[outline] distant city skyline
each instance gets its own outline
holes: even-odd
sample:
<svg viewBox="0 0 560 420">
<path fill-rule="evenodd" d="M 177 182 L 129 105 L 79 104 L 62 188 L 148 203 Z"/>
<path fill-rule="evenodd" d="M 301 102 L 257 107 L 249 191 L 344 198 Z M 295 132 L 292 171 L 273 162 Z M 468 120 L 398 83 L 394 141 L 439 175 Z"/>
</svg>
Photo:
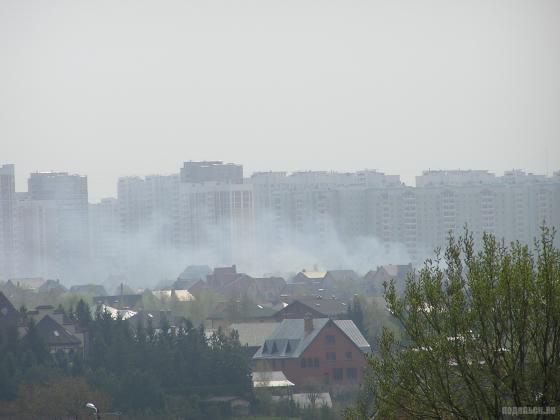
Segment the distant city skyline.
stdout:
<svg viewBox="0 0 560 420">
<path fill-rule="evenodd" d="M 24 188 L 27 174 L 38 169 L 88 174 L 92 200 L 115 195 L 118 177 L 170 172 L 186 160 L 224 159 L 244 164 L 246 172 L 269 170 L 326 170 L 347 171 L 369 168 L 400 175 L 408 185 L 424 169 L 473 168 L 501 172 L 517 167 L 538 174 L 560 169 L 560 3 L 556 0 L 510 1 L 432 0 L 428 8 L 411 1 L 332 1 L 325 4 L 309 0 L 273 2 L 251 0 L 198 2 L 168 0 L 140 2 L 70 1 L 45 2 L 5 0 L 0 3 L 0 161 L 16 164 L 19 190 Z"/>
<path fill-rule="evenodd" d="M 233 163 L 243 166 L 243 178 L 250 178 L 253 174 L 263 172 L 284 172 L 288 173 L 303 172 L 328 172 L 351 173 L 362 171 L 376 171 L 388 175 L 392 175 L 399 176 L 401 182 L 408 186 L 412 187 L 416 186 L 416 177 L 421 175 L 427 171 L 486 171 L 497 176 L 501 176 L 505 173 L 509 171 L 519 170 L 529 174 L 541 175 L 549 177 L 553 176 L 555 172 L 560 171 L 560 168 L 551 168 L 548 173 L 528 170 L 524 168 L 507 168 L 501 171 L 498 171 L 487 168 L 435 168 L 433 167 L 422 169 L 417 173 L 409 173 L 405 175 L 392 171 L 387 171 L 376 168 L 352 168 L 344 170 L 328 169 L 313 169 L 313 168 L 290 170 L 282 169 L 261 169 L 249 172 L 243 162 L 236 162 L 223 160 L 224 163 Z M 97 203 L 106 198 L 116 198 L 118 182 L 119 178 L 132 177 L 143 177 L 155 175 L 160 175 L 165 176 L 180 173 L 181 167 L 186 161 L 180 161 L 175 168 L 168 168 L 158 173 L 144 173 L 124 174 L 114 179 L 114 187 L 102 190 L 110 192 L 106 194 L 99 193 L 100 189 L 90 174 L 78 171 L 70 171 L 64 168 L 52 169 L 33 170 L 27 173 L 23 173 L 19 170 L 19 166 L 11 162 L 2 162 L 5 164 L 13 164 L 15 167 L 15 183 L 17 192 L 25 192 L 28 188 L 28 181 L 32 173 L 67 173 L 71 175 L 78 175 L 87 177 L 88 199 L 89 203 Z M 206 161 L 212 161 L 212 158 Z"/>
</svg>

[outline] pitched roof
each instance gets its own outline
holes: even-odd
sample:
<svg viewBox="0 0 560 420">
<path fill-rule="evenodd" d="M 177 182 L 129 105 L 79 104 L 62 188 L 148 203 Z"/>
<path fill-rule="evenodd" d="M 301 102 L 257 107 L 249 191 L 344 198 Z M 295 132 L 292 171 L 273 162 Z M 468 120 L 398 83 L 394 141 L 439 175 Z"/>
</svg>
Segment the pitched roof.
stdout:
<svg viewBox="0 0 560 420">
<path fill-rule="evenodd" d="M 263 305 L 257 304 L 252 304 L 247 308 L 243 308 L 244 313 L 242 317 L 244 319 L 272 317 L 276 313 L 275 309 Z M 228 302 L 218 302 L 214 307 L 210 314 L 208 315 L 207 319 L 215 319 L 213 320 L 226 319 L 228 316 Z M 239 307 L 241 303 L 238 301 Z"/>
<path fill-rule="evenodd" d="M 135 315 L 137 312 L 131 310 L 125 309 L 118 309 L 104 304 L 100 304 L 93 308 L 92 307 L 93 317 L 97 311 L 100 311 L 101 313 L 106 312 L 114 319 L 116 319 L 120 316 L 121 319 L 124 320 L 128 319 Z"/>
<path fill-rule="evenodd" d="M 370 349 L 370 345 L 352 320 L 334 320 L 334 322 L 354 343 L 363 352 L 368 352 Z"/>
<path fill-rule="evenodd" d="M 177 280 L 195 280 L 204 279 L 207 275 L 211 273 L 212 271 L 210 267 L 206 265 L 188 265 L 182 272 L 179 276 Z"/>
<path fill-rule="evenodd" d="M 292 306 L 297 305 L 297 302 L 311 308 L 321 314 L 325 315 L 327 317 L 336 316 L 347 313 L 348 304 L 345 301 L 329 298 L 306 296 L 302 296 L 293 298 L 292 302 L 278 312 L 277 314 L 289 312 Z"/>
<path fill-rule="evenodd" d="M 13 327 L 17 326 L 20 318 L 19 313 L 4 294 L 0 291 L 0 331 Z"/>
<path fill-rule="evenodd" d="M 48 279 L 36 290 L 40 293 L 47 293 L 54 290 L 58 291 L 63 292 L 67 291 L 67 288 L 65 287 L 57 280 Z"/>
<path fill-rule="evenodd" d="M 189 290 L 195 286 L 202 286 L 206 285 L 205 281 L 201 279 L 196 278 L 194 279 L 179 279 L 174 282 L 172 286 L 174 289 L 185 290 Z"/>
<path fill-rule="evenodd" d="M 284 319 L 254 355 L 253 358 L 257 359 L 268 358 L 272 359 L 287 358 L 298 358 L 314 340 L 324 327 L 330 323 L 334 323 L 361 351 L 366 352 L 371 348 L 365 339 L 351 320 L 345 320 L 341 322 L 334 321 L 327 318 L 321 318 L 317 319 L 312 319 L 313 329 L 309 332 L 305 331 L 304 319 Z"/>
<path fill-rule="evenodd" d="M 412 266 L 411 264 L 405 265 L 395 265 L 391 264 L 389 265 L 385 265 L 381 267 L 389 276 L 400 279 L 404 279 L 407 273 L 412 271 Z"/>
<path fill-rule="evenodd" d="M 313 280 L 323 279 L 327 273 L 328 272 L 320 271 L 301 271 L 298 275 L 300 274 L 309 279 L 315 279 Z"/>
<path fill-rule="evenodd" d="M 142 294 L 126 294 L 122 295 L 100 296 L 93 297 L 93 304 L 104 304 L 115 307 L 124 307 L 131 308 L 142 302 Z"/>
<path fill-rule="evenodd" d="M 43 278 L 39 277 L 37 278 L 17 278 L 11 279 L 12 282 L 22 289 L 31 290 L 35 290 L 39 288 L 45 281 Z"/>
<path fill-rule="evenodd" d="M 154 296 L 160 299 L 165 298 L 171 299 L 174 295 L 178 301 L 192 301 L 196 298 L 187 290 L 171 289 L 173 290 L 153 290 L 152 293 Z"/>
<path fill-rule="evenodd" d="M 170 310 L 140 310 L 127 319 L 127 320 L 134 329 L 140 325 L 144 328 L 147 328 L 150 323 L 153 329 L 161 329 L 166 323 L 170 326 L 178 326 L 186 321 L 184 317 L 174 316 Z"/>
<path fill-rule="evenodd" d="M 260 371 L 256 372 L 253 372 L 252 375 L 253 386 L 256 388 L 267 387 L 279 387 L 294 386 L 294 384 L 286 378 L 285 374 L 281 371 Z"/>
<path fill-rule="evenodd" d="M 89 284 L 85 284 L 87 285 L 75 285 L 70 287 L 70 292 L 79 293 L 84 293 L 93 294 L 99 296 L 106 296 L 107 294 L 105 288 L 101 285 Z"/>
<path fill-rule="evenodd" d="M 38 334 L 48 346 L 75 345 L 81 345 L 81 341 L 61 325 L 48 315 L 45 315 L 36 325 L 37 332 Z"/>
<path fill-rule="evenodd" d="M 257 322 L 253 323 L 232 323 L 229 328 L 238 332 L 239 336 L 239 340 L 242 345 L 246 344 L 251 347 L 261 346 L 265 341 L 274 331 L 279 324 L 276 322 Z"/>
<path fill-rule="evenodd" d="M 250 287 L 254 289 L 258 297 L 266 298 L 269 295 L 274 295 L 279 297 L 280 294 L 286 285 L 286 281 L 280 277 L 273 277 L 255 278 L 245 274 L 239 274 L 235 280 L 230 283 L 225 285 L 223 289 L 227 293 L 228 291 L 241 292 L 247 291 Z"/>
<path fill-rule="evenodd" d="M 333 281 L 338 281 L 359 280 L 360 278 L 358 274 L 353 270 L 331 270 L 326 272 L 325 278 L 330 277 Z"/>
</svg>

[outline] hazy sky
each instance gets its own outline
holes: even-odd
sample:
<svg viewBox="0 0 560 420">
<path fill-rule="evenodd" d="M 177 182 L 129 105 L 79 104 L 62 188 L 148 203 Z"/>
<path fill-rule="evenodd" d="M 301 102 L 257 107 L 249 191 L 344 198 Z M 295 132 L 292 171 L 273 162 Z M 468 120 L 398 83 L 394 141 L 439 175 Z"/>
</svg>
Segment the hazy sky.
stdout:
<svg viewBox="0 0 560 420">
<path fill-rule="evenodd" d="M 246 0 L 60 1 L 0 0 L 0 163 L 16 163 L 18 190 L 25 190 L 28 173 L 37 170 L 61 170 L 88 174 L 91 201 L 115 194 L 118 176 L 176 172 L 184 160 L 216 159 L 244 163 L 246 175 L 257 170 L 337 169 L 342 170 L 373 168 L 401 176 L 408 183 L 425 168 L 484 168 L 498 172 L 515 167 L 541 173 L 560 169 L 560 1 L 469 0 L 413 1 Z"/>
</svg>

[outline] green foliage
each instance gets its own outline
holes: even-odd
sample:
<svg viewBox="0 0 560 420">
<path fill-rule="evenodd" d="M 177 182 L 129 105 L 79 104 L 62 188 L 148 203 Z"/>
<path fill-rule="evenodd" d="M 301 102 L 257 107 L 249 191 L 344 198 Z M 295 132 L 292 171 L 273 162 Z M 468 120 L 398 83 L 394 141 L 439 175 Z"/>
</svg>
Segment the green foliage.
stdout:
<svg viewBox="0 0 560 420">
<path fill-rule="evenodd" d="M 346 414 L 348 418 L 366 418 L 374 412 L 380 417 L 503 418 L 502 406 L 557 407 L 560 403 L 560 251 L 553 246 L 554 233 L 543 227 L 542 237 L 535 245 L 535 252 L 517 242 L 507 246 L 488 234 L 484 234 L 482 249 L 475 252 L 473 238 L 468 232 L 457 240 L 451 237 L 443 257 L 427 260 L 417 278 L 408 277 L 404 297 L 396 294 L 394 284 L 386 285 L 386 298 L 389 309 L 402 326 L 402 335 L 386 329 L 379 338 L 379 353 L 369 359 L 371 372 L 359 404 Z"/>
<path fill-rule="evenodd" d="M 352 302 L 348 305 L 347 310 L 347 318 L 353 321 L 356 326 L 364 336 L 367 336 L 367 332 L 365 324 L 363 306 L 363 301 L 356 295 L 354 297 Z"/>
<path fill-rule="evenodd" d="M 0 411 L 9 412 L 23 395 L 38 395 L 43 389 L 30 387 L 48 383 L 51 389 L 65 389 L 66 385 L 57 387 L 69 377 L 86 381 L 88 389 L 82 387 L 86 395 L 89 390 L 114 397 L 111 409 L 128 413 L 135 418 L 166 418 L 169 409 L 175 417 L 202 418 L 200 400 L 213 395 L 240 395 L 250 398 L 252 393 L 252 384 L 249 365 L 236 334 L 225 335 L 221 330 L 207 340 L 203 327 L 196 328 L 188 321 L 178 329 L 172 329 L 165 321 L 157 330 L 152 326 L 136 328 L 121 319 L 114 320 L 108 313 L 99 313 L 92 319 L 88 305 L 83 301 L 78 301 L 75 309 L 71 308 L 68 312 L 82 327 L 87 328 L 89 339 L 88 357 L 85 361 L 77 355 L 50 354 L 45 345 L 37 334 L 35 323 L 29 322 L 26 336 L 21 340 L 15 335 L 0 341 Z M 58 411 L 57 415 L 64 416 L 63 411 Z"/>
</svg>

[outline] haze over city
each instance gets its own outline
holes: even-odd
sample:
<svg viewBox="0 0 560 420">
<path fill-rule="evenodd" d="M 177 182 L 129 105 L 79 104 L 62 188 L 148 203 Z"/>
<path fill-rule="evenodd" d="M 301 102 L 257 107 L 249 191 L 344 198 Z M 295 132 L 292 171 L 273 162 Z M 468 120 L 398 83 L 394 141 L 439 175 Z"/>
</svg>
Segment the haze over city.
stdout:
<svg viewBox="0 0 560 420">
<path fill-rule="evenodd" d="M 0 0 L 0 418 L 20 419 L 219 420 L 462 419 L 557 418 L 560 401 L 560 0 Z"/>
<path fill-rule="evenodd" d="M 170 173 L 185 160 L 223 160 L 244 163 L 246 174 L 266 170 L 329 170 L 348 171 L 368 168 L 399 175 L 411 186 L 415 176 L 425 169 L 488 169 L 498 173 L 515 168 L 543 174 L 560 168 L 560 28 L 557 22 L 560 6 L 557 1 L 432 1 L 422 4 L 412 1 L 330 1 L 320 5 L 313 1 L 261 2 L 146 1 L 137 3 L 101 1 L 66 1 L 48 2 L 7 0 L 0 3 L 0 139 L 2 161 L 17 164 L 17 188 L 24 191 L 28 172 L 52 170 L 88 174 L 90 201 L 116 195 L 116 179 L 121 176 Z"/>
</svg>

